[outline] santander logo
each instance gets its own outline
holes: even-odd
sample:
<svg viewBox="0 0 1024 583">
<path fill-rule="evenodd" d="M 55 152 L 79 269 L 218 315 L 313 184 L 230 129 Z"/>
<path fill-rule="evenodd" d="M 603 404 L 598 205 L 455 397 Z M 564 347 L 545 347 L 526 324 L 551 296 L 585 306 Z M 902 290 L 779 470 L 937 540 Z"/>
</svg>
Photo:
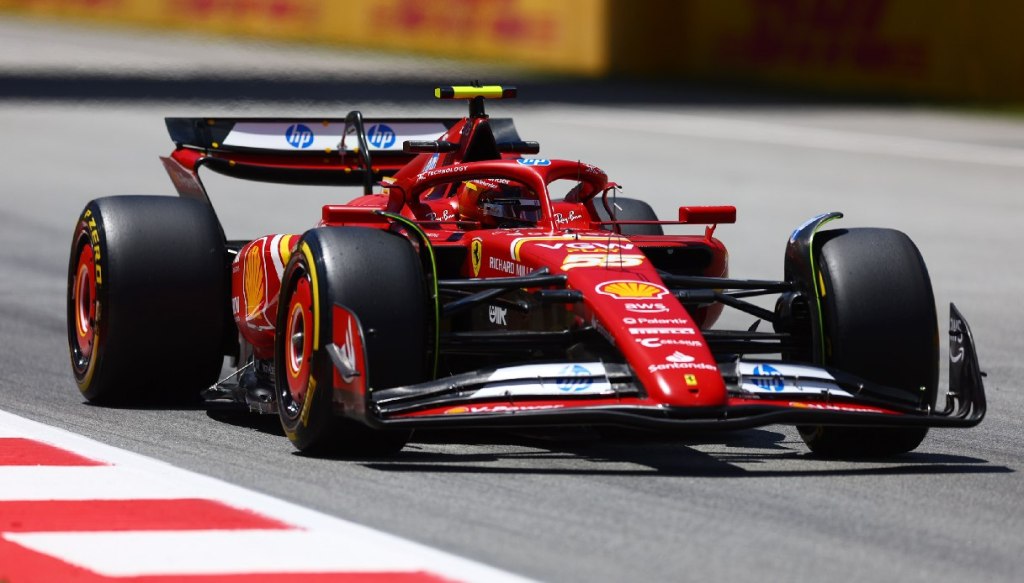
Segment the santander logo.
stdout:
<svg viewBox="0 0 1024 583">
<path fill-rule="evenodd" d="M 665 357 L 665 364 L 652 364 L 648 366 L 648 371 L 652 373 L 673 370 L 677 370 L 692 371 L 696 370 L 717 371 L 717 367 L 712 364 L 701 362 L 695 362 L 695 358 L 679 351 L 676 351 Z"/>
</svg>

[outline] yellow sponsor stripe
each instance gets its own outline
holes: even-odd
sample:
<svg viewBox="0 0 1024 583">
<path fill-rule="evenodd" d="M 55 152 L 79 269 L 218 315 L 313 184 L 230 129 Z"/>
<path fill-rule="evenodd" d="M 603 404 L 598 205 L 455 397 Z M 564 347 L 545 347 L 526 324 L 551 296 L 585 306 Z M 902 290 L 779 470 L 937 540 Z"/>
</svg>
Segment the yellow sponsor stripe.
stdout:
<svg viewBox="0 0 1024 583">
<path fill-rule="evenodd" d="M 610 244 L 616 244 L 629 243 L 628 239 L 622 237 L 614 234 L 595 236 L 568 234 L 563 235 L 545 236 L 532 236 L 522 237 L 514 239 L 510 247 L 510 252 L 514 260 L 520 260 L 520 251 L 523 244 L 530 242 L 558 242 L 562 241 L 573 242 L 600 242 Z"/>
<path fill-rule="evenodd" d="M 290 259 L 292 253 L 291 250 L 291 243 L 297 235 L 285 235 L 281 237 L 279 244 L 279 252 L 282 260 L 282 264 L 286 266 Z"/>
</svg>

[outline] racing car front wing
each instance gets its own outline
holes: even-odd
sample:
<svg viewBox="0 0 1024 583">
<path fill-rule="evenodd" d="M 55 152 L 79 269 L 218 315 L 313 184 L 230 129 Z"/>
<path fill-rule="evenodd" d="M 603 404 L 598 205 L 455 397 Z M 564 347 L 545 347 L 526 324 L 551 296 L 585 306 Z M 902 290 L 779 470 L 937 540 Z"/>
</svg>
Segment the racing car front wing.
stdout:
<svg viewBox="0 0 1024 583">
<path fill-rule="evenodd" d="M 615 425 L 657 430 L 733 430 L 775 424 L 815 425 L 969 427 L 979 424 L 985 415 L 986 403 L 983 381 L 970 328 L 960 312 L 950 304 L 949 383 L 945 406 L 938 410 L 903 391 L 825 367 L 768 360 L 740 359 L 719 364 L 729 394 L 724 407 L 678 407 L 656 403 L 635 383 L 628 365 L 596 362 L 532 364 L 477 371 L 417 385 L 372 391 L 365 421 L 377 427 L 499 427 L 589 425 Z"/>
</svg>

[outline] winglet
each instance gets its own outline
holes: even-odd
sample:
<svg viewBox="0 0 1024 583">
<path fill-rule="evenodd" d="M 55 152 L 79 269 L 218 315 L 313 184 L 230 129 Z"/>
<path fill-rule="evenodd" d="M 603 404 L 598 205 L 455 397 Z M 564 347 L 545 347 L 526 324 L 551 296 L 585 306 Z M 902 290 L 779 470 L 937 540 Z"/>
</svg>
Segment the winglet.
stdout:
<svg viewBox="0 0 1024 583">
<path fill-rule="evenodd" d="M 517 87 L 494 85 L 487 85 L 485 86 L 443 86 L 435 88 L 435 98 L 442 99 L 473 99 L 479 97 L 493 99 L 508 99 L 517 97 Z"/>
<path fill-rule="evenodd" d="M 439 99 L 470 99 L 469 116 L 473 118 L 486 117 L 484 109 L 484 99 L 504 99 L 515 98 L 517 94 L 517 89 L 511 86 L 489 85 L 484 86 L 476 85 L 469 86 L 443 86 L 435 88 L 435 97 Z"/>
</svg>

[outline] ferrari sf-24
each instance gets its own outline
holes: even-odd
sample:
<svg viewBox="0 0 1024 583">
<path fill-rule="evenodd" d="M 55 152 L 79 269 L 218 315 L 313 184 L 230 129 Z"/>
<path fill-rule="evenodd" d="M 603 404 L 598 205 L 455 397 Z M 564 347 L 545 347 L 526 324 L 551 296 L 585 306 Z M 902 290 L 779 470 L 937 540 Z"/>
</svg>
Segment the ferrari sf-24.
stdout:
<svg viewBox="0 0 1024 583">
<path fill-rule="evenodd" d="M 734 206 L 680 206 L 672 220 L 660 219 L 648 203 L 623 196 L 602 169 L 580 160 L 540 158 L 538 142 L 521 140 L 511 119 L 487 116 L 484 100 L 514 97 L 514 87 L 450 86 L 436 89 L 436 98 L 468 100 L 465 118 L 369 118 L 354 110 L 344 118 L 166 118 L 175 150 L 162 160 L 179 196 L 112 196 L 89 201 L 74 228 L 68 274 L 67 323 L 73 376 L 90 402 L 120 405 L 153 399 L 226 401 L 280 418 L 285 433 L 299 451 L 378 456 L 398 452 L 417 428 L 628 427 L 659 432 L 733 430 L 775 424 L 795 425 L 810 450 L 825 457 L 887 456 L 915 450 L 931 427 L 970 427 L 985 417 L 985 394 L 971 331 L 956 306 L 949 305 L 949 390 L 938 395 L 939 328 L 932 288 L 922 255 L 905 233 L 884 228 L 822 228 L 843 215 L 837 212 L 815 216 L 793 230 L 784 247 L 783 278 L 773 281 L 732 278 L 716 226 L 736 221 Z M 227 238 L 198 172 L 204 168 L 233 177 L 284 184 L 362 187 L 347 204 L 327 204 L 312 229 L 245 240 Z M 754 322 L 741 330 L 714 327 L 724 308 L 746 313 Z"/>
</svg>

